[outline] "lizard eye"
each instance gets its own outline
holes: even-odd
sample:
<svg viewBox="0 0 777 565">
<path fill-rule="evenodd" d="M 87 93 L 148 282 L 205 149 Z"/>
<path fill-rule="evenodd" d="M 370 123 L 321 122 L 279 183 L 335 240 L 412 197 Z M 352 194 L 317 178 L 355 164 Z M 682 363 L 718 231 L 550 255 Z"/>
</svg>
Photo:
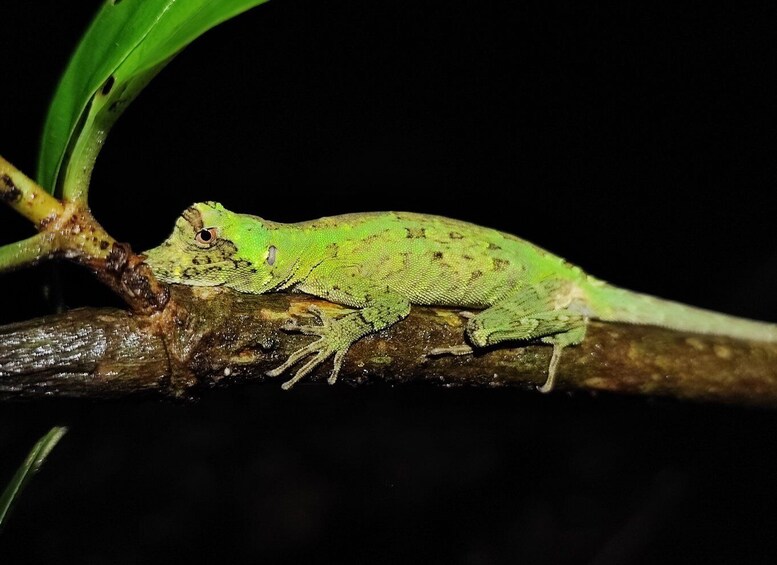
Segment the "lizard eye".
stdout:
<svg viewBox="0 0 777 565">
<path fill-rule="evenodd" d="M 195 241 L 198 246 L 204 248 L 209 248 L 217 241 L 218 237 L 218 231 L 216 227 L 212 228 L 208 228 L 202 229 L 196 233 L 195 237 Z"/>
</svg>

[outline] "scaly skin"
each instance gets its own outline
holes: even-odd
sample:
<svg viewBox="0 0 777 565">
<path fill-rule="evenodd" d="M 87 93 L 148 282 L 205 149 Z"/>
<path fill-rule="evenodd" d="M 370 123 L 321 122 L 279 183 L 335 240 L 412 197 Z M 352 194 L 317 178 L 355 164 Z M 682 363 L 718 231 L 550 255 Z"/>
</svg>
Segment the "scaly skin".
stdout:
<svg viewBox="0 0 777 565">
<path fill-rule="evenodd" d="M 540 390 L 551 391 L 562 348 L 582 342 L 588 319 L 656 325 L 686 331 L 730 336 L 761 341 L 777 341 L 777 326 L 714 313 L 620 289 L 603 283 L 558 257 L 510 234 L 438 216 L 399 212 L 357 213 L 292 224 L 280 224 L 249 215 L 232 213 L 216 202 L 191 205 L 176 222 L 174 232 L 162 245 L 144 253 L 155 275 L 165 282 L 197 286 L 227 286 L 246 293 L 259 294 L 284 290 L 309 294 L 356 309 L 334 320 L 314 310 L 322 324 L 288 327 L 320 338 L 291 355 L 285 363 L 267 374 L 277 376 L 305 358 L 310 358 L 283 387 L 289 388 L 332 355 L 335 363 L 328 382 L 334 383 L 349 346 L 364 336 L 385 328 L 408 316 L 411 304 L 449 306 L 481 310 L 468 319 L 466 334 L 472 346 L 483 347 L 507 341 L 539 340 L 554 347 L 547 381 Z M 468 354 L 473 350 L 467 345 L 429 351 L 433 354 Z"/>
</svg>

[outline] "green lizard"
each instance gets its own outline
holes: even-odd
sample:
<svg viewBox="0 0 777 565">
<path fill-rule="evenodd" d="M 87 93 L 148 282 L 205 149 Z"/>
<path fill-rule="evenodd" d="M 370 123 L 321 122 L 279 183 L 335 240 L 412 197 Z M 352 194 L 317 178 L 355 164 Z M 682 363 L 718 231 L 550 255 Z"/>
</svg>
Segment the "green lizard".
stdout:
<svg viewBox="0 0 777 565">
<path fill-rule="evenodd" d="M 388 327 L 408 316 L 412 304 L 447 306 L 481 310 L 469 316 L 465 332 L 473 347 L 484 347 L 507 341 L 537 340 L 553 346 L 547 381 L 539 390 L 551 391 L 563 348 L 583 342 L 588 319 L 661 326 L 678 330 L 762 341 L 777 341 L 777 325 L 740 319 L 621 289 L 604 283 L 545 250 L 509 234 L 444 217 L 402 212 L 356 213 L 291 224 L 275 223 L 254 216 L 230 212 L 216 202 L 193 204 L 180 216 L 170 237 L 158 247 L 144 253 L 153 273 L 165 282 L 197 286 L 228 286 L 241 292 L 257 294 L 288 290 L 312 295 L 355 309 L 341 317 L 331 318 L 312 308 L 321 324 L 287 326 L 319 338 L 293 353 L 284 363 L 267 374 L 276 377 L 305 358 L 310 357 L 283 386 L 287 390 L 332 355 L 335 364 L 327 382 L 334 384 L 349 346 L 364 336 Z M 432 350 L 430 354 L 467 354 L 473 351 L 467 344 Z"/>
</svg>

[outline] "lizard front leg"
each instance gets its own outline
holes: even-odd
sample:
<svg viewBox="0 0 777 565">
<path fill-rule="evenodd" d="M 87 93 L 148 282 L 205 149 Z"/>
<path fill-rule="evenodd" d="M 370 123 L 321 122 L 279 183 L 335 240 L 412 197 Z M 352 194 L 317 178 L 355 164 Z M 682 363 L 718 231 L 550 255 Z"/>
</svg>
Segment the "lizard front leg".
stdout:
<svg viewBox="0 0 777 565">
<path fill-rule="evenodd" d="M 360 309 L 338 318 L 332 318 L 314 306 L 309 309 L 319 320 L 321 324 L 299 325 L 295 322 L 287 325 L 286 329 L 310 335 L 318 336 L 318 339 L 292 353 L 282 365 L 266 373 L 270 377 L 278 376 L 306 357 L 313 355 L 282 387 L 287 390 L 334 354 L 334 365 L 327 382 L 332 385 L 336 380 L 346 353 L 350 346 L 364 336 L 390 326 L 406 317 L 410 310 L 410 303 L 405 297 L 387 287 L 376 287 L 368 281 L 350 276 L 348 281 L 329 286 L 323 286 L 320 281 L 311 280 L 297 290 L 325 298 L 333 302 Z"/>
</svg>

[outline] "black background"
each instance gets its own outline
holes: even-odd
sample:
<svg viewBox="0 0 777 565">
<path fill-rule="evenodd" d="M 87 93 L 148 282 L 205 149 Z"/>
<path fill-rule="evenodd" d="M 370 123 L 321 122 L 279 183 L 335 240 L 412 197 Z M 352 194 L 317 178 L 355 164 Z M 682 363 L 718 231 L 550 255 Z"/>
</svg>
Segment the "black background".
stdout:
<svg viewBox="0 0 777 565">
<path fill-rule="evenodd" d="M 275 0 L 205 34 L 163 71 L 118 122 L 97 162 L 90 199 L 94 213 L 113 235 L 143 250 L 163 240 L 179 212 L 193 201 L 217 198 L 228 207 L 284 222 L 352 211 L 402 209 L 453 216 L 518 234 L 622 286 L 732 313 L 777 321 L 777 247 L 774 242 L 775 133 L 777 10 L 772 3 L 726 6 L 708 2 L 650 7 L 631 2 L 384 2 Z M 1 563 L 323 562 L 394 563 L 774 563 L 777 556 L 775 412 L 643 398 L 409 387 L 300 385 L 287 394 L 273 383 L 214 391 L 194 405 L 149 401 L 11 403 L 0 406 L 0 482 L 4 482 L 38 436 L 55 423 L 72 428 L 24 496 L 0 540 Z M 57 78 L 98 2 L 4 2 L 0 10 L 0 153 L 27 173 L 34 174 L 39 131 Z M 28 319 L 48 308 L 36 283 L 49 272 L 42 267 L 1 276 L 0 323 Z M 118 304 L 87 273 L 66 264 L 60 269 L 67 306 Z M 0 210 L 2 243 L 33 233 L 11 210 Z"/>
</svg>

